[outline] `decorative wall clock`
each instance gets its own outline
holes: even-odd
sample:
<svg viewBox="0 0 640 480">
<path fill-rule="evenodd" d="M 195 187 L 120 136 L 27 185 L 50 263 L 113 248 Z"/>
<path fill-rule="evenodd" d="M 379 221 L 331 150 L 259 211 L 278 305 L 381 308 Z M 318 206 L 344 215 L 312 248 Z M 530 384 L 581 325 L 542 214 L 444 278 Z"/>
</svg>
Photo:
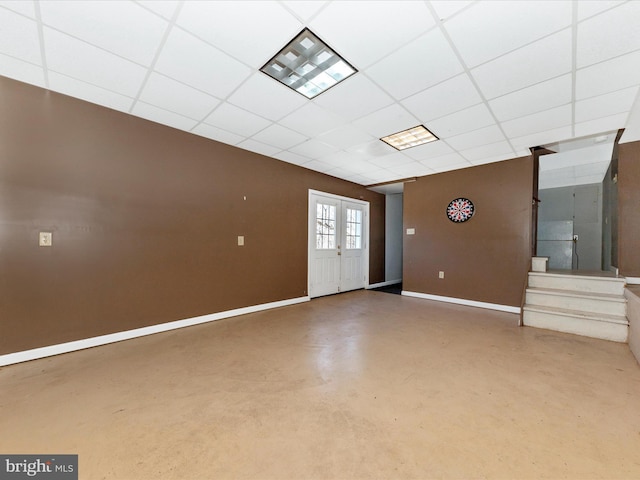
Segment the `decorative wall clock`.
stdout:
<svg viewBox="0 0 640 480">
<path fill-rule="evenodd" d="M 466 221 L 470 219 L 473 215 L 475 210 L 474 205 L 469 199 L 463 198 L 456 198 L 450 202 L 447 208 L 447 217 L 452 221 L 456 223 L 461 223 Z"/>
</svg>

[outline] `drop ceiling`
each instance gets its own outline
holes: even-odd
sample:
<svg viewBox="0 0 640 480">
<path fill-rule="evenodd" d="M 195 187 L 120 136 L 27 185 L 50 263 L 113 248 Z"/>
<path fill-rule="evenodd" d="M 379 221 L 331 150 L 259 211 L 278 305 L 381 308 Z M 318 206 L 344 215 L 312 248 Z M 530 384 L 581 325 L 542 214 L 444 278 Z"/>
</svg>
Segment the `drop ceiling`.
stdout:
<svg viewBox="0 0 640 480">
<path fill-rule="evenodd" d="M 529 155 L 529 148 L 626 128 L 621 142 L 640 140 L 640 1 L 254 1 L 21 1 L 0 1 L 0 75 L 42 87 L 198 135 L 364 185 L 383 183 Z M 359 71 L 355 75 L 311 100 L 293 91 L 258 70 L 306 26 Z M 422 123 L 441 140 L 399 152 L 381 142 L 380 138 Z"/>
</svg>

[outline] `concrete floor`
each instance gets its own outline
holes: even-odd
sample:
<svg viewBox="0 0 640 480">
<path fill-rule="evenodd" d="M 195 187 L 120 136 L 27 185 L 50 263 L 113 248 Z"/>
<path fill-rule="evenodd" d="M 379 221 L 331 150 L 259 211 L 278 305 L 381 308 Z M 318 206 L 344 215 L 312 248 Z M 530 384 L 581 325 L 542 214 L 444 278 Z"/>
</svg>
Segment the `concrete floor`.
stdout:
<svg viewBox="0 0 640 480">
<path fill-rule="evenodd" d="M 506 478 L 640 479 L 640 368 L 626 345 L 518 326 L 516 315 L 368 291 L 358 291 L 279 309 L 235 318 L 0 369 L 0 453 L 79 454 L 80 479 L 199 479 Z"/>
</svg>

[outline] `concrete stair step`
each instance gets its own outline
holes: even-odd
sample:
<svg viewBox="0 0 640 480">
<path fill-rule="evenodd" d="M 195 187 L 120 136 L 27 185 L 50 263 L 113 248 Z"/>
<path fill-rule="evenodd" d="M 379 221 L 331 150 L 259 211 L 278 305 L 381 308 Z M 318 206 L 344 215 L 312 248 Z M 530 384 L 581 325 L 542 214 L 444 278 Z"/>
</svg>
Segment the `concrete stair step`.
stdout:
<svg viewBox="0 0 640 480">
<path fill-rule="evenodd" d="M 550 289 L 537 287 L 531 287 L 526 289 L 526 304 L 530 305 L 552 307 L 569 310 L 626 316 L 626 298 L 622 295 L 587 292 L 571 290 Z"/>
<path fill-rule="evenodd" d="M 583 311 L 525 304 L 523 311 L 523 324 L 527 326 L 541 328 L 619 342 L 626 342 L 628 335 L 628 321 L 626 316 L 587 312 Z"/>
<path fill-rule="evenodd" d="M 619 295 L 624 295 L 625 279 L 623 278 L 594 276 L 584 275 L 573 275 L 544 272 L 529 272 L 528 285 L 531 287 L 560 290 L 579 291 L 587 293 L 595 293 Z"/>
</svg>

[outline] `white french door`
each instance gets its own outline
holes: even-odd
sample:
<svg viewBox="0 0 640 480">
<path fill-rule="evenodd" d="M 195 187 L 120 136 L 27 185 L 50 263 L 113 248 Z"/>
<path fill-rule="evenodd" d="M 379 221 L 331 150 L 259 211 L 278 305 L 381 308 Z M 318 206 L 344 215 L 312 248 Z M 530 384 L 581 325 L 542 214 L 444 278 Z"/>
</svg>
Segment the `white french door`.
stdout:
<svg viewBox="0 0 640 480">
<path fill-rule="evenodd" d="M 369 203 L 314 191 L 309 192 L 309 297 L 315 297 L 364 288 L 368 282 L 368 239 L 369 225 L 368 221 Z"/>
</svg>

